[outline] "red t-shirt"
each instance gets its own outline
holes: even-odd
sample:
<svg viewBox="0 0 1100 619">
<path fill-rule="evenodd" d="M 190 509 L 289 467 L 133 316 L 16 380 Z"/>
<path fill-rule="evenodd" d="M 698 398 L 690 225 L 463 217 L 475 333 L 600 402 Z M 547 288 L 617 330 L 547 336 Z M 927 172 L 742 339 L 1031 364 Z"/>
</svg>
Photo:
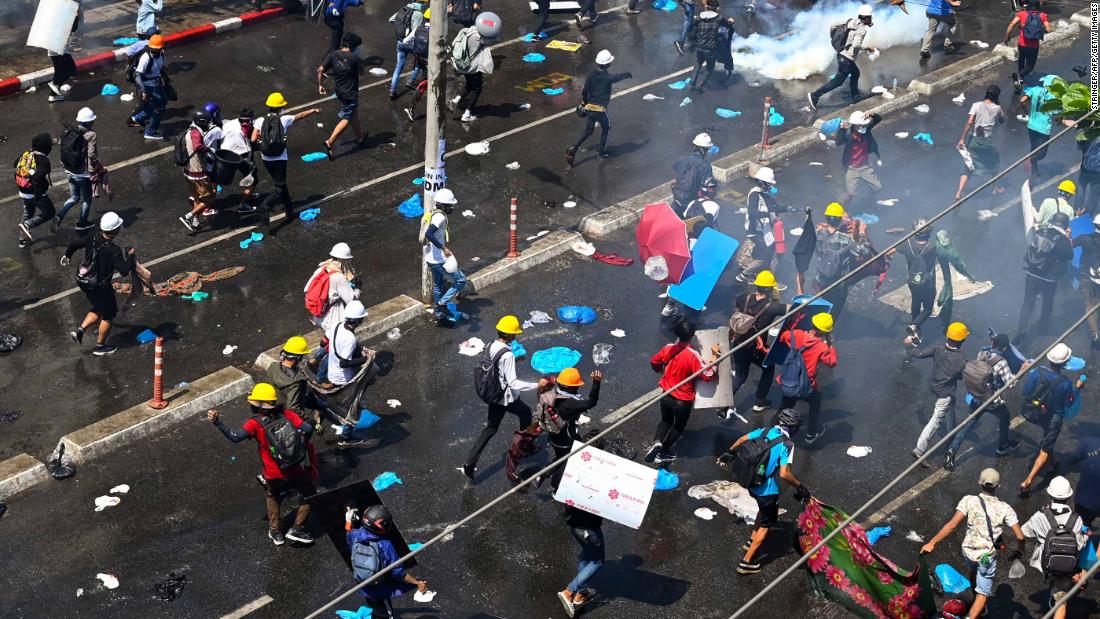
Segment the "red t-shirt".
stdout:
<svg viewBox="0 0 1100 619">
<path fill-rule="evenodd" d="M 307 444 L 309 469 L 299 465 L 286 469 L 280 469 L 270 453 L 269 444 L 267 437 L 259 420 L 255 417 L 249 419 L 243 424 L 243 428 L 258 444 L 259 453 L 263 468 L 263 475 L 265 479 L 280 479 L 302 475 L 316 476 L 316 470 L 313 465 L 316 461 L 315 449 L 312 443 Z M 303 420 L 293 411 L 287 409 L 282 412 L 296 428 L 301 427 Z"/>
<path fill-rule="evenodd" d="M 665 367 L 658 386 L 663 390 L 667 390 L 702 368 L 703 364 L 700 355 L 687 343 L 667 344 L 651 358 L 651 365 Z M 674 398 L 684 401 L 694 401 L 696 392 L 693 380 L 670 392 Z M 708 369 L 698 376 L 697 380 L 710 381 L 716 379 L 716 366 L 712 365 Z"/>
<path fill-rule="evenodd" d="M 849 137 L 850 145 L 850 154 L 848 163 L 848 167 L 863 167 L 868 165 L 870 150 L 870 141 L 867 137 L 867 134 L 860 134 L 853 128 Z"/>
<path fill-rule="evenodd" d="M 1018 47 L 1038 48 L 1040 45 L 1040 40 L 1024 39 L 1024 29 L 1028 16 L 1029 11 L 1019 11 L 1016 16 L 1019 21 L 1019 26 L 1020 32 L 1018 40 Z M 1049 18 L 1047 12 L 1038 12 L 1044 25 L 1049 24 Z"/>
<path fill-rule="evenodd" d="M 823 340 L 809 332 L 798 329 L 781 332 L 780 341 L 792 348 L 802 347 L 803 360 L 814 390 L 818 390 L 817 375 L 819 363 L 831 367 L 836 367 L 838 362 L 836 351 Z M 795 346 L 790 343 L 793 332 L 795 340 Z M 776 376 L 776 382 L 780 384 L 782 376 Z"/>
</svg>

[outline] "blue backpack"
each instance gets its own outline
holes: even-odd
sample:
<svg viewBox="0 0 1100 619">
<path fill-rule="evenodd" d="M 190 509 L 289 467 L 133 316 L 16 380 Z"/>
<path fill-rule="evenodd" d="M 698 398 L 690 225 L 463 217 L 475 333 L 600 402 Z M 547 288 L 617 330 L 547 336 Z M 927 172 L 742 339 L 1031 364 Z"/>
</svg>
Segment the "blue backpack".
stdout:
<svg viewBox="0 0 1100 619">
<path fill-rule="evenodd" d="M 783 362 L 779 368 L 781 392 L 784 397 L 793 398 L 807 398 L 813 393 L 813 385 L 802 354 L 804 347 L 793 346 L 796 342 L 793 330 L 791 336 L 792 346 Z"/>
<path fill-rule="evenodd" d="M 362 582 L 372 577 L 383 567 L 380 550 L 377 541 L 358 541 L 353 544 L 350 552 L 353 574 L 357 582 Z"/>
<path fill-rule="evenodd" d="M 1044 38 L 1046 31 L 1039 11 L 1028 11 L 1026 19 L 1022 27 L 1022 34 L 1024 39 L 1029 40 L 1041 40 Z"/>
</svg>

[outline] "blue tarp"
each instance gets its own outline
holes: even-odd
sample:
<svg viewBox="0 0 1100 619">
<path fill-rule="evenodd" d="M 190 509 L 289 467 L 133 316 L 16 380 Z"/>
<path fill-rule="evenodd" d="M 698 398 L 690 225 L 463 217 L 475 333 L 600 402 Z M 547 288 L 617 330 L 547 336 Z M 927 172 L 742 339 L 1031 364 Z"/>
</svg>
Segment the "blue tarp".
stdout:
<svg viewBox="0 0 1100 619">
<path fill-rule="evenodd" d="M 557 313 L 558 319 L 564 322 L 587 325 L 596 321 L 598 317 L 597 313 L 593 308 L 586 306 L 573 306 L 569 305 L 558 308 Z"/>
<path fill-rule="evenodd" d="M 696 310 L 701 310 L 706 303 L 718 280 L 736 251 L 739 244 L 737 240 L 723 234 L 711 228 L 706 228 L 699 237 L 691 251 L 692 259 L 685 270 L 680 283 L 670 286 L 668 296 Z"/>
<path fill-rule="evenodd" d="M 566 347 L 554 347 L 537 351 L 531 356 L 530 363 L 534 370 L 542 374 L 556 374 L 569 367 L 575 367 L 582 357 L 581 353 Z"/>
</svg>

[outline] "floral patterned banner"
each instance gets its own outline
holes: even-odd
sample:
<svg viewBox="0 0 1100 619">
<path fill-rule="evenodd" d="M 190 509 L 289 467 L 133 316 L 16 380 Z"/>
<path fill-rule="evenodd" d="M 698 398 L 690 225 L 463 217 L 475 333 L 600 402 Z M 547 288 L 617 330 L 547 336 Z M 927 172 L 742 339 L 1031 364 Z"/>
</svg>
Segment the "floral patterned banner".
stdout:
<svg viewBox="0 0 1100 619">
<path fill-rule="evenodd" d="M 861 527 L 852 523 L 807 560 L 809 579 L 816 590 L 841 604 L 858 616 L 867 618 L 916 619 L 933 616 L 937 610 L 927 569 L 922 564 L 914 571 L 903 570 L 875 551 Z M 809 501 L 798 520 L 799 532 L 799 545 L 803 553 L 807 552 L 849 517 L 846 513 L 814 499 Z"/>
</svg>

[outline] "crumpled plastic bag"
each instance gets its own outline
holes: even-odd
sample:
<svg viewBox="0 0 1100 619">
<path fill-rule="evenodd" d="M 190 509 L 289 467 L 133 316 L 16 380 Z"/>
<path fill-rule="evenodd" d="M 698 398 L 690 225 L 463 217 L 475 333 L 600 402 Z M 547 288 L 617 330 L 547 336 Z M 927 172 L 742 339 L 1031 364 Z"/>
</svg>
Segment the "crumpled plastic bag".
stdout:
<svg viewBox="0 0 1100 619">
<path fill-rule="evenodd" d="M 539 63 L 545 61 L 546 57 L 540 53 L 536 53 L 532 52 L 532 53 L 525 54 L 522 58 L 523 62 L 534 63 Z"/>
<path fill-rule="evenodd" d="M 871 447 L 862 446 L 858 446 L 852 445 L 847 450 L 847 455 L 857 458 L 861 458 L 869 455 L 872 451 Z"/>
<path fill-rule="evenodd" d="M 719 107 L 715 109 L 716 115 L 722 118 L 734 118 L 741 115 L 742 112 L 725 108 Z"/>
<path fill-rule="evenodd" d="M 567 368 L 575 367 L 582 357 L 581 353 L 566 347 L 554 347 L 534 352 L 530 360 L 531 367 L 540 374 L 556 374 Z"/>
<path fill-rule="evenodd" d="M 396 484 L 403 484 L 402 480 L 394 473 L 387 471 L 375 477 L 371 484 L 378 493 Z"/>
<path fill-rule="evenodd" d="M 657 491 L 665 491 L 675 489 L 679 483 L 679 478 L 677 474 L 662 468 L 657 470 L 658 472 L 654 489 Z"/>
<path fill-rule="evenodd" d="M 665 11 L 672 11 L 676 10 L 677 6 L 677 2 L 674 0 L 655 0 L 652 4 L 653 8 L 658 10 Z"/>
<path fill-rule="evenodd" d="M 341 619 L 371 619 L 372 613 L 372 609 L 366 606 L 360 606 L 357 611 L 343 610 L 336 610 L 336 615 Z"/>
<path fill-rule="evenodd" d="M 305 162 L 313 162 L 325 159 L 329 158 L 328 157 L 327 153 L 319 152 L 312 152 L 301 156 L 301 160 Z"/>
<path fill-rule="evenodd" d="M 924 114 L 929 113 L 930 107 L 926 104 L 921 104 L 914 107 L 913 109 L 919 113 Z"/>
<path fill-rule="evenodd" d="M 610 332 L 611 335 L 618 338 L 622 338 L 626 336 L 626 334 L 624 330 L 620 329 L 615 329 L 611 331 Z"/>
<path fill-rule="evenodd" d="M 475 142 L 465 145 L 464 150 L 468 155 L 478 156 L 486 154 L 490 151 L 490 144 L 486 141 L 482 141 L 478 142 Z"/>
<path fill-rule="evenodd" d="M 475 356 L 481 353 L 485 348 L 485 343 L 480 338 L 472 337 L 460 343 L 459 348 L 459 353 L 466 356 Z"/>
<path fill-rule="evenodd" d="M 656 281 L 664 281 L 669 275 L 667 262 L 663 256 L 656 255 L 651 257 L 645 262 L 643 270 L 646 276 Z"/>
<path fill-rule="evenodd" d="M 841 125 L 842 119 L 838 117 L 829 120 L 822 124 L 819 130 L 820 133 L 827 136 L 835 134 Z"/>
<path fill-rule="evenodd" d="M 186 583 L 187 579 L 186 575 L 178 575 L 173 571 L 169 577 L 157 584 L 154 589 L 154 598 L 166 602 L 171 602 L 179 598 Z"/>
<path fill-rule="evenodd" d="M 437 592 L 433 591 L 426 591 L 424 592 L 416 591 L 413 596 L 414 601 L 421 603 L 429 603 L 433 601 L 437 594 Z"/>
<path fill-rule="evenodd" d="M 769 112 L 768 125 L 771 126 L 779 126 L 783 125 L 785 121 L 784 117 L 773 108 L 771 108 Z"/>
<path fill-rule="evenodd" d="M 668 84 L 668 87 L 675 90 L 682 90 L 688 86 L 691 82 L 691 77 Z"/>
<path fill-rule="evenodd" d="M 655 95 L 655 94 L 648 93 L 643 96 L 643 101 L 652 101 L 663 100 L 666 98 Z"/>
<path fill-rule="evenodd" d="M 919 141 L 926 143 L 930 145 L 934 145 L 934 141 L 929 133 L 918 133 L 912 137 L 914 140 Z"/>
<path fill-rule="evenodd" d="M 422 216 L 424 211 L 421 195 L 417 193 L 404 201 L 399 205 L 397 210 L 406 218 L 418 218 Z"/>
<path fill-rule="evenodd" d="M 319 208 L 308 208 L 299 213 L 299 219 L 302 221 L 311 221 L 316 219 L 320 213 L 321 209 Z"/>
<path fill-rule="evenodd" d="M 370 75 L 376 76 L 380 77 L 389 75 L 389 71 L 383 68 L 379 67 L 374 67 L 369 70 Z"/>
<path fill-rule="evenodd" d="M 104 495 L 97 497 L 94 501 L 96 507 L 95 507 L 94 511 L 99 512 L 103 511 L 108 508 L 116 506 L 121 503 L 121 499 L 117 497 Z"/>
<path fill-rule="evenodd" d="M 529 312 L 530 317 L 529 321 L 534 324 L 545 324 L 551 322 L 552 318 L 546 313 L 540 310 L 534 310 Z"/>
<path fill-rule="evenodd" d="M 376 424 L 382 418 L 367 409 L 362 409 L 360 411 L 358 420 L 355 427 L 356 430 L 364 430 L 369 428 Z"/>
<path fill-rule="evenodd" d="M 515 358 L 519 359 L 525 357 L 527 353 L 526 348 L 520 343 L 516 340 L 513 340 L 510 345 L 512 351 Z"/>
<path fill-rule="evenodd" d="M 682 101 L 680 102 L 679 107 L 685 107 L 691 104 L 693 100 L 689 97 L 684 97 Z"/>
<path fill-rule="evenodd" d="M 75 466 L 71 456 L 65 454 L 65 447 L 63 443 L 59 443 L 57 448 L 47 462 L 47 470 L 52 477 L 59 480 L 71 477 L 75 474 Z"/>
<path fill-rule="evenodd" d="M 936 576 L 939 580 L 945 593 L 959 593 L 970 588 L 971 585 L 968 579 L 961 574 L 948 564 L 940 564 L 935 567 L 934 572 Z"/>
<path fill-rule="evenodd" d="M 884 526 L 879 526 L 867 531 L 867 536 L 869 543 L 873 545 L 876 544 L 879 539 L 890 536 L 892 532 L 892 527 L 888 525 Z"/>
<path fill-rule="evenodd" d="M 103 86 L 101 92 L 101 96 L 109 96 L 118 95 L 120 92 L 120 88 L 113 84 L 108 83 Z"/>
<path fill-rule="evenodd" d="M 98 573 L 95 577 L 100 580 L 103 586 L 108 589 L 115 589 L 120 585 L 119 580 L 116 576 L 112 574 Z"/>
<path fill-rule="evenodd" d="M 564 88 L 559 87 L 557 88 L 543 88 L 542 91 L 546 94 L 552 96 L 560 95 L 564 93 Z"/>
<path fill-rule="evenodd" d="M 593 308 L 586 306 L 563 306 L 557 309 L 557 315 L 560 320 L 567 323 L 572 323 L 585 325 L 590 324 L 596 321 L 598 316 L 596 312 Z"/>
<path fill-rule="evenodd" d="M 746 524 L 754 525 L 758 512 L 758 507 L 756 501 L 746 489 L 735 482 L 718 480 L 708 484 L 694 486 L 689 489 L 687 493 L 689 497 L 697 499 L 711 498 L 720 505 L 728 510 L 731 515 L 743 519 Z"/>
<path fill-rule="evenodd" d="M 694 511 L 694 515 L 701 519 L 706 520 L 711 520 L 719 513 L 707 507 L 700 507 Z"/>
</svg>

